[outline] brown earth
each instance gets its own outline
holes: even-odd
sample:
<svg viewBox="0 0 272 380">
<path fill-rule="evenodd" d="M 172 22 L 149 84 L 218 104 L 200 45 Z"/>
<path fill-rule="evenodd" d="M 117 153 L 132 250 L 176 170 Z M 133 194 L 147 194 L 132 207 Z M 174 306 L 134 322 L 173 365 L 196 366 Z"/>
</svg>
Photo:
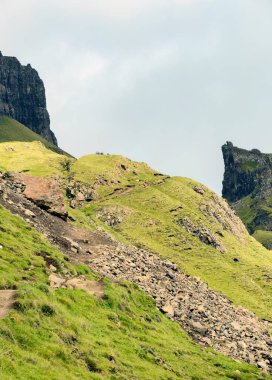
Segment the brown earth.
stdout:
<svg viewBox="0 0 272 380">
<path fill-rule="evenodd" d="M 22 192 L 25 197 L 36 204 L 41 208 L 52 214 L 60 217 L 66 221 L 68 214 L 65 204 L 62 190 L 60 181 L 56 179 L 46 178 L 42 177 L 32 176 L 20 173 L 6 173 L 5 177 L 9 186 L 14 190 L 18 192 Z"/>
<path fill-rule="evenodd" d="M 17 291 L 15 290 L 0 290 L 0 319 L 2 319 L 6 317 L 13 308 L 14 307 Z"/>
</svg>

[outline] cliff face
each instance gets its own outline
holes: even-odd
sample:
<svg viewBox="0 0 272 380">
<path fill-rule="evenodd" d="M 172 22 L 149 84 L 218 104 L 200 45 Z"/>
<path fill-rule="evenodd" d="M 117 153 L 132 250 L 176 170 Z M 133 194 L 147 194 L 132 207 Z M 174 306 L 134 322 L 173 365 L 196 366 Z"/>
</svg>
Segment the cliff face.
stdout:
<svg viewBox="0 0 272 380">
<path fill-rule="evenodd" d="M 256 149 L 250 150 L 241 149 L 236 147 L 228 141 L 222 148 L 223 155 L 225 166 L 222 195 L 232 206 L 237 212 L 246 225 L 249 231 L 268 248 L 272 249 L 272 158 L 272 154 L 265 154 Z"/>
<path fill-rule="evenodd" d="M 250 194 L 257 196 L 262 192 L 271 189 L 272 179 L 272 154 L 264 154 L 256 149 L 250 151 L 234 147 L 232 143 L 228 142 L 222 147 L 223 156 L 225 165 L 225 170 L 223 184 L 223 197 L 229 201 L 234 202 Z"/>
<path fill-rule="evenodd" d="M 31 67 L 31 65 L 24 66 L 14 57 L 5 57 L 0 51 L 0 116 L 6 115 L 20 122 L 52 143 L 57 145 L 57 141 L 55 135 L 50 129 L 50 120 L 48 112 L 46 108 L 46 103 L 45 90 L 43 82 L 40 78 L 36 70 Z"/>
</svg>

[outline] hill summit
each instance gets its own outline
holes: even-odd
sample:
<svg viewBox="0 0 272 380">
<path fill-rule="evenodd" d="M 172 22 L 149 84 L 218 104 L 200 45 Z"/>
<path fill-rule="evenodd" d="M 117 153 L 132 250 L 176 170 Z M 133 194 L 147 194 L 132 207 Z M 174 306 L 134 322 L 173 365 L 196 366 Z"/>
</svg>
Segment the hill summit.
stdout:
<svg viewBox="0 0 272 380">
<path fill-rule="evenodd" d="M 46 100 L 44 84 L 36 70 L 32 68 L 30 64 L 25 66 L 21 65 L 17 58 L 5 56 L 4 57 L 0 51 L 0 116 L 8 116 L 18 121 L 53 144 L 57 146 L 57 140 L 50 128 L 50 118 L 46 106 Z"/>
</svg>

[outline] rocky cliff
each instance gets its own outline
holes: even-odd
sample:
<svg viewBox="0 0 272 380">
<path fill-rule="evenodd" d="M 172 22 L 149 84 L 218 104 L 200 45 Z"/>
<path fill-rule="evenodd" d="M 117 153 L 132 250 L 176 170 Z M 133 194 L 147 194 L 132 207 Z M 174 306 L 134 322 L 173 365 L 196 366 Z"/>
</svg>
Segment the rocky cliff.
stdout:
<svg viewBox="0 0 272 380">
<path fill-rule="evenodd" d="M 267 154 L 261 153 L 258 149 L 246 150 L 235 147 L 231 142 L 227 142 L 222 148 L 223 156 L 225 165 L 225 169 L 222 194 L 237 212 L 245 223 L 250 233 L 254 234 L 267 248 L 272 248 L 272 206 L 271 202 L 272 196 L 272 154 Z"/>
<path fill-rule="evenodd" d="M 31 65 L 24 66 L 14 57 L 5 57 L 0 51 L 0 116 L 6 115 L 20 122 L 52 143 L 57 145 L 57 141 L 55 135 L 50 129 L 50 120 L 48 112 L 46 108 L 46 103 L 45 90 L 43 82 L 40 78 L 36 70 L 31 67 Z"/>
</svg>

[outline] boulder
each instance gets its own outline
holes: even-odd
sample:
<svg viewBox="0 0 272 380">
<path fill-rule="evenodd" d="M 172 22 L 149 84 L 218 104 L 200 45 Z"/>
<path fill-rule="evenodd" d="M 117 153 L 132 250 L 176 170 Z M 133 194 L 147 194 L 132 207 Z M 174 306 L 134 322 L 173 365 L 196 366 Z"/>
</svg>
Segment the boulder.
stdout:
<svg viewBox="0 0 272 380">
<path fill-rule="evenodd" d="M 23 194 L 26 198 L 34 203 L 42 209 L 65 220 L 67 219 L 68 213 L 64 202 L 64 198 L 60 182 L 59 180 L 49 178 L 37 177 L 19 173 L 13 173 L 12 180 L 14 184 L 23 184 Z"/>
</svg>

